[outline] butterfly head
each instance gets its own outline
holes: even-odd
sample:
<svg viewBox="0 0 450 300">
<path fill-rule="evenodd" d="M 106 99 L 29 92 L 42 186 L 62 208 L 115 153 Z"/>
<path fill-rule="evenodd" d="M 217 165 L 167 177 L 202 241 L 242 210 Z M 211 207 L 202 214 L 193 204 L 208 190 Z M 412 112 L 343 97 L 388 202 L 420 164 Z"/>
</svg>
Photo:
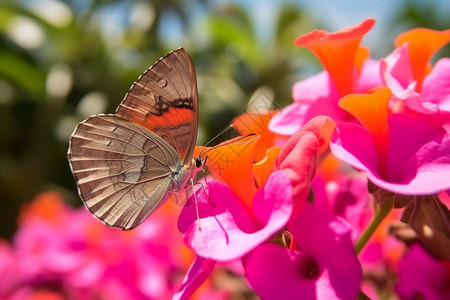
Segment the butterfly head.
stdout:
<svg viewBox="0 0 450 300">
<path fill-rule="evenodd" d="M 207 158 L 208 158 L 207 156 L 203 157 L 201 155 L 194 158 L 193 157 L 193 162 L 194 168 L 196 172 L 202 170 L 204 167 L 206 163 Z"/>
</svg>

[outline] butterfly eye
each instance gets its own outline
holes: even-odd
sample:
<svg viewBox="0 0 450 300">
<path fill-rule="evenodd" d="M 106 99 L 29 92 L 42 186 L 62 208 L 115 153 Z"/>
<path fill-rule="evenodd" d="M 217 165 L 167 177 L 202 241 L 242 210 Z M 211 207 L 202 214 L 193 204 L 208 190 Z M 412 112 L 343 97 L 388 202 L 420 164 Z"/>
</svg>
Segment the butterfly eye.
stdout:
<svg viewBox="0 0 450 300">
<path fill-rule="evenodd" d="M 195 168 L 198 169 L 202 168 L 203 165 L 206 160 L 206 157 L 204 160 L 200 157 L 196 157 L 195 160 Z"/>
</svg>

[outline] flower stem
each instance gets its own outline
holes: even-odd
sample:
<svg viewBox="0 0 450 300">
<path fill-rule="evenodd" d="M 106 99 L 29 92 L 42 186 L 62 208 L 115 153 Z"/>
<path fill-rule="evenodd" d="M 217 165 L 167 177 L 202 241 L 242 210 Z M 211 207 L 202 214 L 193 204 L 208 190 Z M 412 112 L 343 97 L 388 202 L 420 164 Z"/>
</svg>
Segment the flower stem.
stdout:
<svg viewBox="0 0 450 300">
<path fill-rule="evenodd" d="M 389 213 L 392 210 L 393 206 L 393 199 L 394 198 L 390 197 L 389 198 L 384 201 L 384 202 L 375 213 L 374 218 L 356 243 L 355 247 L 355 251 L 357 255 L 359 254 L 370 238 L 384 219 Z"/>
</svg>

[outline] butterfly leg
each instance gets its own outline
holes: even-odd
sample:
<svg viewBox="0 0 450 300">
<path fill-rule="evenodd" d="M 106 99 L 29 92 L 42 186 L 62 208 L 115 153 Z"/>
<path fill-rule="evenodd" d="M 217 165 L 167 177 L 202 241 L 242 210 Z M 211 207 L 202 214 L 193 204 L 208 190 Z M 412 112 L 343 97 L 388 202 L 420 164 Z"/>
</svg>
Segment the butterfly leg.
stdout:
<svg viewBox="0 0 450 300">
<path fill-rule="evenodd" d="M 196 210 L 196 214 L 197 220 L 198 229 L 201 230 L 200 219 L 199 213 L 198 202 L 196 194 L 194 191 L 194 182 L 193 178 L 190 178 L 190 180 L 194 197 L 194 202 Z M 186 191 L 187 193 L 187 190 Z"/>
<path fill-rule="evenodd" d="M 216 206 L 212 201 L 210 197 L 209 193 L 205 186 L 206 185 L 207 187 L 208 183 L 207 177 L 208 176 L 204 176 L 205 184 L 201 181 L 198 182 L 201 184 L 202 188 L 206 194 L 209 202 L 215 209 L 216 207 Z M 205 174 L 206 175 L 206 172 L 203 168 L 202 170 Z"/>
</svg>

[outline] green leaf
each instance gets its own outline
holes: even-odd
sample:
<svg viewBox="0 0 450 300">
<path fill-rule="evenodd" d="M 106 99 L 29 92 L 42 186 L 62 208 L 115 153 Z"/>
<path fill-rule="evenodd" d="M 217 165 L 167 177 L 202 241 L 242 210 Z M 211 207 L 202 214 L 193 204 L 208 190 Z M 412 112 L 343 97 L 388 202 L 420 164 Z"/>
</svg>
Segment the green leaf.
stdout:
<svg viewBox="0 0 450 300">
<path fill-rule="evenodd" d="M 17 54 L 9 51 L 0 49 L 0 76 L 7 78 L 11 82 L 26 90 L 41 99 L 43 99 L 45 92 L 45 84 L 46 76 L 44 71 L 34 66 Z"/>
</svg>

